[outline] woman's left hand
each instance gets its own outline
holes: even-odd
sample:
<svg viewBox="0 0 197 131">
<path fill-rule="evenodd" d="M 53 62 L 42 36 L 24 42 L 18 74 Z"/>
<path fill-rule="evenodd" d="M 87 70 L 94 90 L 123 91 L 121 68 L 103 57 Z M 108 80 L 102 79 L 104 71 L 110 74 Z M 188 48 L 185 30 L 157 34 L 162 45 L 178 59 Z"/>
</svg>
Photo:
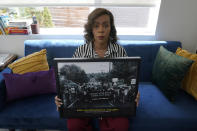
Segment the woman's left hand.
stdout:
<svg viewBox="0 0 197 131">
<path fill-rule="evenodd" d="M 140 95 L 139 91 L 138 91 L 135 101 L 136 102 L 136 106 L 140 105 L 139 104 Z"/>
</svg>

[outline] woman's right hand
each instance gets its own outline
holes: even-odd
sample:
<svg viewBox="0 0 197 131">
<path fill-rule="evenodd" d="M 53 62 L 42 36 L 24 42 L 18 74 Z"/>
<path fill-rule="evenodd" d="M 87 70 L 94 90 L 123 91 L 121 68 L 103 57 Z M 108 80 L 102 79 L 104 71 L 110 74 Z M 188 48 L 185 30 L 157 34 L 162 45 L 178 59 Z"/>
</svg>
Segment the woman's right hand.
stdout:
<svg viewBox="0 0 197 131">
<path fill-rule="evenodd" d="M 59 96 L 55 96 L 55 103 L 57 107 L 57 111 L 60 106 L 61 108 L 62 103 L 63 104 L 60 98 L 57 97 Z"/>
</svg>

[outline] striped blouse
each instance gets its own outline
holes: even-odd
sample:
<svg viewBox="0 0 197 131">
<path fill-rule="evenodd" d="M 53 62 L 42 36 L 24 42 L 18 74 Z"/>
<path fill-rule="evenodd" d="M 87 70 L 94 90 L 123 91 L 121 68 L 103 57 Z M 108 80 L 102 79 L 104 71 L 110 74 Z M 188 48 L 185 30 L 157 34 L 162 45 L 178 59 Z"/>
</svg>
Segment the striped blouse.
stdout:
<svg viewBox="0 0 197 131">
<path fill-rule="evenodd" d="M 98 54 L 94 51 L 92 43 L 88 44 L 85 44 L 78 47 L 75 52 L 73 56 L 73 58 L 99 58 Z M 127 55 L 127 54 L 124 48 L 118 44 L 117 43 L 113 44 L 111 42 L 108 46 L 108 50 L 106 52 L 104 56 L 106 58 L 124 57 L 128 56 Z"/>
</svg>

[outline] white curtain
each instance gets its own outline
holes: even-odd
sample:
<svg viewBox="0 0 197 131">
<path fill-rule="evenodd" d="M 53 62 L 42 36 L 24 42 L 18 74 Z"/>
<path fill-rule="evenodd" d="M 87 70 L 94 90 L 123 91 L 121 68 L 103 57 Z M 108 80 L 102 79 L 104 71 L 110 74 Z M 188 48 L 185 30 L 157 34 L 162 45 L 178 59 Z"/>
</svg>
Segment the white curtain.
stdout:
<svg viewBox="0 0 197 131">
<path fill-rule="evenodd" d="M 130 7 L 134 6 L 137 7 L 147 7 L 158 6 L 156 5 L 160 4 L 161 0 L 0 0 L 0 7 L 12 7 L 29 6 L 110 6 L 125 7 L 123 6 Z"/>
</svg>

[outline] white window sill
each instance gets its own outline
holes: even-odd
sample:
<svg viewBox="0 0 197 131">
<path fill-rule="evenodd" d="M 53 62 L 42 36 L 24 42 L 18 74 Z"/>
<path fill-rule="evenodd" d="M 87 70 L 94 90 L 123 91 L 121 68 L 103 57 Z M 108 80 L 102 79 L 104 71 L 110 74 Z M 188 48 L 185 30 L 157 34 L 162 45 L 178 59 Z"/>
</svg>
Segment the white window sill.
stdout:
<svg viewBox="0 0 197 131">
<path fill-rule="evenodd" d="M 46 38 L 65 39 L 69 38 L 72 39 L 83 39 L 84 32 L 84 28 L 77 28 L 71 27 L 73 28 L 41 28 L 40 30 L 40 34 L 32 34 L 32 36 L 38 38 L 36 37 Z M 119 39 L 124 40 L 155 40 L 155 35 L 149 31 L 146 31 L 145 33 L 144 29 L 137 29 L 131 28 L 133 29 L 128 29 L 128 27 L 125 31 L 125 28 L 117 28 L 117 34 L 119 38 Z"/>
<path fill-rule="evenodd" d="M 25 39 L 84 39 L 83 34 L 84 36 L 84 29 L 82 28 L 40 28 L 40 32 L 39 34 L 21 35 L 0 35 L 0 37 L 10 37 L 14 38 L 21 37 Z M 118 38 L 121 40 L 154 40 L 156 39 L 154 34 L 150 33 L 143 33 L 138 30 L 135 31 L 130 29 L 128 30 L 122 30 L 117 28 L 118 32 L 117 30 Z"/>
<path fill-rule="evenodd" d="M 40 28 L 40 34 L 47 35 L 83 35 L 84 33 L 84 28 L 78 28 L 73 27 L 69 28 Z M 150 35 L 154 35 L 154 32 L 156 32 L 150 29 L 140 28 L 119 28 L 121 27 L 117 28 L 117 35 L 145 35 L 149 36 Z"/>
</svg>

